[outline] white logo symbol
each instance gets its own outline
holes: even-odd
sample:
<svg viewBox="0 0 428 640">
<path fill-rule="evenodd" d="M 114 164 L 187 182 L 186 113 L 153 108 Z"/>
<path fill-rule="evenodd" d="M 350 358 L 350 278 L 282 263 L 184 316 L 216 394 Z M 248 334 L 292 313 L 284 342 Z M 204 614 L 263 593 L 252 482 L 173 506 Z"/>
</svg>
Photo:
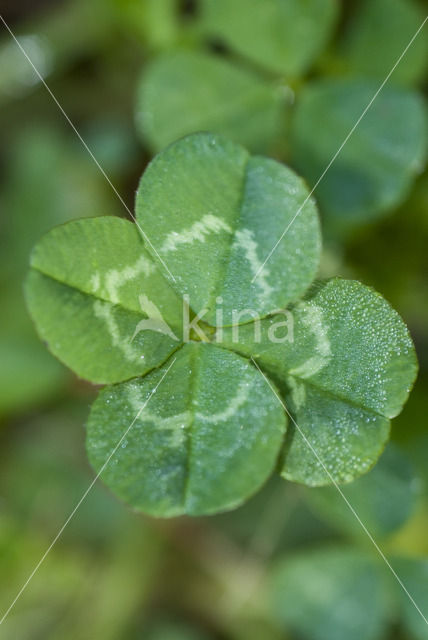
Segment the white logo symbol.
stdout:
<svg viewBox="0 0 428 640">
<path fill-rule="evenodd" d="M 175 341 L 179 341 L 179 339 L 173 332 L 169 326 L 164 320 L 160 311 L 156 305 L 148 299 L 148 297 L 144 295 L 140 295 L 139 298 L 140 305 L 142 310 L 148 317 L 140 321 L 137 325 L 131 339 L 131 343 L 141 331 L 149 330 L 158 332 L 168 336 Z"/>
</svg>

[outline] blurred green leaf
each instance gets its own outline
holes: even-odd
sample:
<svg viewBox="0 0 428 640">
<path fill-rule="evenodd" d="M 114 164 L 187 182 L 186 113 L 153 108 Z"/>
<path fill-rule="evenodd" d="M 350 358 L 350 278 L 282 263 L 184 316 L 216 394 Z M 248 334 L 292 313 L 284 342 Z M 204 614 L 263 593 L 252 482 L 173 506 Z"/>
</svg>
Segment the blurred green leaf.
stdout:
<svg viewBox="0 0 428 640">
<path fill-rule="evenodd" d="M 145 2 L 133 3 L 137 6 L 143 4 L 145 15 L 145 36 L 150 45 L 156 48 L 161 48 L 169 46 L 176 39 L 179 29 L 178 18 L 179 8 L 177 0 L 145 0 Z"/>
<path fill-rule="evenodd" d="M 147 50 L 154 51 L 164 49 L 172 45 L 180 35 L 183 28 L 179 21 L 179 0 L 111 0 L 115 10 L 114 22 L 122 24 L 126 34 L 135 34 Z"/>
<path fill-rule="evenodd" d="M 414 511 L 417 502 L 421 495 L 422 485 L 408 458 L 394 444 L 389 444 L 374 468 L 364 476 L 356 480 L 343 490 L 347 499 L 371 534 L 376 538 L 390 534 L 405 523 Z M 316 489 L 307 489 L 304 496 L 308 502 L 322 518 L 340 530 L 357 538 L 366 537 L 366 533 L 335 487 L 327 487 Z"/>
<path fill-rule="evenodd" d="M 154 572 L 159 564 L 161 545 L 150 530 L 144 527 L 135 527 L 135 522 L 132 530 L 122 528 L 120 535 L 111 537 L 108 548 L 101 553 L 92 553 L 81 543 L 80 547 L 55 546 L 41 569 L 33 579 L 31 585 L 2 624 L 2 640 L 33 640 L 40 637 L 46 640 L 84 640 L 88 638 L 110 640 L 128 637 L 129 621 L 144 611 Z M 0 567 L 2 574 L 9 578 L 0 585 L 0 605 L 3 614 L 47 548 L 54 534 L 39 531 L 23 532 L 13 520 L 3 518 L 0 529 Z M 136 562 L 136 558 L 144 558 L 143 562 Z"/>
<path fill-rule="evenodd" d="M 393 215 L 373 226 L 367 226 L 347 242 L 346 258 L 347 264 L 352 268 L 356 276 L 368 282 L 383 293 L 397 308 L 402 309 L 416 339 L 420 340 L 419 358 L 422 363 L 428 364 L 428 351 L 424 346 L 428 336 L 426 330 L 428 326 L 428 256 L 425 249 L 428 243 L 428 174 L 426 171 L 416 182 L 409 197 Z"/>
<path fill-rule="evenodd" d="M 349 75 L 371 77 L 383 82 L 424 21 L 425 13 L 422 9 L 422 4 L 412 0 L 363 0 L 356 6 L 355 13 L 350 20 L 348 28 L 344 32 L 338 54 L 341 62 Z M 406 52 L 391 77 L 391 83 L 410 85 L 421 81 L 427 68 L 428 54 L 428 38 L 427 31 L 423 29 L 418 35 Z"/>
<path fill-rule="evenodd" d="M 266 151 L 281 131 L 282 110 L 286 89 L 265 80 L 252 72 L 234 65 L 222 58 L 200 52 L 175 51 L 153 59 L 144 69 L 138 92 L 137 109 L 137 127 L 142 138 L 155 152 L 163 149 L 166 145 L 187 134 L 202 131 L 211 131 L 225 135 L 255 151 Z"/>
<path fill-rule="evenodd" d="M 307 640 L 376 640 L 384 636 L 388 616 L 387 609 L 388 602 L 384 581 L 383 569 L 375 559 L 355 549 L 338 548 L 312 551 L 284 559 L 274 568 L 271 593 L 273 615 L 286 630 L 290 628 Z"/>
<path fill-rule="evenodd" d="M 424 557 L 401 557 L 399 558 L 394 558 L 392 562 L 394 568 L 408 591 L 426 619 L 423 618 L 405 591 L 401 588 L 399 584 L 395 583 L 396 595 L 399 601 L 402 615 L 402 624 L 412 640 L 425 640 L 427 635 L 428 603 L 428 558 Z"/>
<path fill-rule="evenodd" d="M 15 411 L 24 413 L 31 405 L 44 402 L 64 381 L 64 372 L 61 366 L 51 357 L 42 344 L 35 340 L 33 336 L 26 337 L 13 335 L 2 331 L 0 337 L 0 416 L 6 415 Z"/>
<path fill-rule="evenodd" d="M 288 76 L 298 76 L 305 72 L 311 64 L 322 51 L 329 39 L 337 17 L 338 7 L 336 0 L 263 0 L 202 0 L 202 19 L 208 33 L 221 39 L 233 50 L 270 71 Z"/>
<path fill-rule="evenodd" d="M 400 203 L 407 195 L 415 177 L 423 168 L 426 157 L 426 138 L 427 132 L 426 107 L 420 95 L 403 89 L 384 87 L 354 131 L 317 187 L 316 195 L 323 213 L 330 218 L 330 222 L 336 232 L 352 224 L 373 220 Z M 379 86 L 370 81 L 338 80 L 323 80 L 306 86 L 298 97 L 291 128 L 292 150 L 293 161 L 299 171 L 307 178 L 311 185 L 315 185 L 375 94 Z"/>
<path fill-rule="evenodd" d="M 236 507 L 257 490 L 273 470 L 282 440 L 286 422 L 285 415 L 272 394 L 267 394 L 264 380 L 248 361 L 216 346 L 202 343 L 188 343 L 177 353 L 176 358 L 145 377 L 107 388 L 100 393 L 92 408 L 88 425 L 87 448 L 89 459 L 98 472 L 134 418 L 139 415 L 111 462 L 103 471 L 101 477 L 114 492 L 131 505 L 155 516 L 202 515 Z M 156 387 L 156 394 L 150 397 Z"/>
</svg>

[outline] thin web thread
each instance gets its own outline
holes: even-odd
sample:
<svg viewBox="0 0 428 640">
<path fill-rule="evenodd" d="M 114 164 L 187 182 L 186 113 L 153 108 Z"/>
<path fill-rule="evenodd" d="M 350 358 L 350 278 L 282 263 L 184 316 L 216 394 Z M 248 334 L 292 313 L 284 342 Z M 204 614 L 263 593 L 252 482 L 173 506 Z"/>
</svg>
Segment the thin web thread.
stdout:
<svg viewBox="0 0 428 640">
<path fill-rule="evenodd" d="M 290 228 L 297 218 L 337 158 L 365 116 L 399 64 L 428 20 L 428 15 L 424 20 L 415 33 L 397 60 L 392 68 L 371 99 L 354 125 L 351 129 L 338 149 L 331 159 L 327 166 L 322 173 L 308 195 L 303 202 L 269 253 L 251 281 L 251 283 L 254 283 Z"/>
<path fill-rule="evenodd" d="M 374 538 L 344 493 L 333 477 L 320 456 L 307 437 L 288 410 L 282 399 L 278 394 L 267 377 L 253 358 L 250 359 L 263 377 L 265 381 L 285 411 L 306 444 L 319 462 L 330 481 L 339 493 L 356 519 L 395 578 L 411 602 L 426 624 L 428 625 L 428 621 L 423 613 L 394 569 Z"/>
<path fill-rule="evenodd" d="M 34 576 L 50 552 L 89 493 L 101 475 L 104 471 L 124 440 L 156 391 L 166 376 L 176 360 L 175 356 L 171 363 L 163 374 L 161 378 L 149 395 L 147 399 L 143 404 L 130 424 L 127 428 L 90 484 L 68 517 L 35 567 L 4 614 L 0 621 L 0 625 L 2 624 L 23 593 Z"/>
<path fill-rule="evenodd" d="M 14 34 L 2 16 L 0 14 L 0 19 L 11 36 L 31 66 L 41 82 L 44 86 L 62 114 L 73 130 L 97 167 L 112 189 L 113 191 L 136 225 L 144 239 L 150 247 L 172 280 L 176 282 L 175 278 L 147 235 L 137 221 L 135 217 L 118 191 L 81 135 L 74 124 L 71 120 L 34 64 L 19 41 Z"/>
</svg>

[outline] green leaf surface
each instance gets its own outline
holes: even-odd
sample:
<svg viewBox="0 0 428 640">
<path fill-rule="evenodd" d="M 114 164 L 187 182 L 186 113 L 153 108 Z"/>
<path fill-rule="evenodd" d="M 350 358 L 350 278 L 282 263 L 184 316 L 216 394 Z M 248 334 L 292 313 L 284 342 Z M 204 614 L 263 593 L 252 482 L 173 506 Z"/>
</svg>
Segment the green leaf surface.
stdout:
<svg viewBox="0 0 428 640">
<path fill-rule="evenodd" d="M 272 471 L 281 445 L 286 422 L 284 413 L 274 397 L 266 392 L 266 385 L 261 375 L 246 359 L 212 345 L 201 343 L 188 343 L 178 351 L 169 371 L 165 373 L 171 362 L 144 377 L 107 388 L 100 393 L 92 408 L 88 424 L 87 447 L 89 459 L 98 472 L 140 410 L 141 412 L 115 455 L 102 474 L 103 481 L 120 497 L 134 507 L 155 516 L 202 515 L 232 508 L 240 504 L 260 487 Z"/>
<path fill-rule="evenodd" d="M 320 234 L 316 209 L 302 181 L 286 167 L 270 159 L 251 155 L 242 147 L 214 134 L 194 134 L 174 143 L 152 161 L 143 176 L 137 195 L 137 225 L 118 218 L 94 218 L 75 221 L 53 229 L 34 248 L 26 290 L 29 308 L 41 336 L 54 354 L 82 377 L 98 383 L 123 383 L 102 391 L 91 413 L 88 431 L 88 451 L 95 468 L 99 470 L 150 392 L 168 371 L 168 380 L 136 423 L 134 441 L 124 442 L 103 475 L 108 485 L 128 503 L 150 514 L 164 516 L 212 513 L 238 505 L 264 482 L 282 451 L 279 466 L 283 477 L 312 486 L 350 481 L 367 471 L 378 458 L 389 435 L 389 419 L 400 411 L 416 375 L 417 365 L 413 346 L 404 323 L 379 294 L 357 282 L 334 279 L 316 285 L 299 301 L 314 278 L 320 254 Z M 189 297 L 192 314 L 200 314 L 209 344 L 188 342 L 180 296 Z M 284 439 L 286 412 L 249 357 L 253 357 L 276 385 L 295 421 Z M 152 242 L 146 249 L 140 234 L 142 228 Z M 194 329 L 189 339 L 202 338 Z"/>
<path fill-rule="evenodd" d="M 146 372 L 163 362 L 178 345 L 180 333 L 174 334 L 181 321 L 181 305 L 145 250 L 136 226 L 122 219 L 105 217 L 79 220 L 55 228 L 40 240 L 32 253 L 31 270 L 26 285 L 26 293 L 29 309 L 40 335 L 47 342 L 51 352 L 80 376 L 97 383 L 117 382 Z M 172 328 L 170 334 L 162 333 L 156 323 L 158 312 Z M 151 314 L 156 325 L 139 324 Z"/>
<path fill-rule="evenodd" d="M 198 134 L 184 138 L 156 156 L 144 173 L 137 193 L 136 208 L 137 220 L 176 279 L 171 285 L 181 294 L 189 295 L 190 305 L 195 313 L 205 313 L 203 320 L 211 324 L 232 324 L 240 321 L 233 313 L 251 308 L 257 316 L 266 315 L 300 297 L 312 282 L 318 266 L 320 251 L 320 233 L 316 209 L 312 199 L 307 202 L 259 276 L 252 282 L 266 258 L 307 197 L 308 192 L 302 180 L 286 167 L 270 159 L 249 155 L 244 148 L 212 134 Z M 220 296 L 223 319 L 216 318 L 216 300 Z"/>
<path fill-rule="evenodd" d="M 356 8 L 357 10 L 343 36 L 339 54 L 346 71 L 355 76 L 373 77 L 381 81 L 389 74 L 402 53 L 406 51 L 389 80 L 394 83 L 408 85 L 414 84 L 422 80 L 428 62 L 428 37 L 426 29 L 420 32 L 407 50 L 408 45 L 424 21 L 425 15 L 421 5 L 412 0 L 362 0 Z"/>
<path fill-rule="evenodd" d="M 145 68 L 138 91 L 136 122 L 142 138 L 155 151 L 159 151 L 177 139 L 194 132 L 207 131 L 223 134 L 257 152 L 268 150 L 274 138 L 278 136 L 281 127 L 283 96 L 281 87 L 265 81 L 253 72 L 242 69 L 219 57 L 199 52 L 175 51 L 156 58 Z"/>
<path fill-rule="evenodd" d="M 292 629 L 303 638 L 310 640 L 377 640 L 383 637 L 387 620 L 387 600 L 383 567 L 368 555 L 355 549 L 337 548 L 309 552 L 285 559 L 275 567 L 272 580 L 271 597 L 273 614 L 281 625 L 286 629 Z"/>
<path fill-rule="evenodd" d="M 403 525 L 411 515 L 421 494 L 421 485 L 408 458 L 395 445 L 389 444 L 379 461 L 372 470 L 343 489 L 346 497 L 372 535 L 377 539 L 381 536 L 388 535 Z M 357 538 L 366 537 L 366 533 L 361 526 L 336 488 L 332 487 L 306 489 L 305 497 L 308 502 L 321 517 L 339 530 Z"/>
<path fill-rule="evenodd" d="M 375 99 L 361 121 L 357 123 L 380 86 L 375 82 L 360 80 L 330 80 L 317 82 L 306 86 L 298 97 L 291 127 L 291 136 L 293 152 L 293 163 L 311 185 L 315 185 L 355 125 L 357 126 L 317 187 L 316 196 L 322 212 L 331 219 L 337 229 L 353 224 L 372 220 L 398 204 L 405 198 L 414 178 L 423 168 L 426 157 L 426 108 L 420 95 L 407 90 L 385 86 Z"/>
<path fill-rule="evenodd" d="M 202 0 L 202 18 L 208 33 L 221 39 L 228 47 L 269 71 L 290 76 L 297 76 L 303 74 L 324 48 L 329 38 L 336 19 L 338 6 L 336 0 L 259 0 Z"/>
<path fill-rule="evenodd" d="M 389 419 L 398 414 L 406 400 L 416 375 L 417 363 L 413 345 L 405 325 L 399 316 L 379 294 L 358 282 L 334 278 L 314 286 L 306 298 L 292 307 L 289 316 L 284 320 L 283 314 L 260 321 L 260 342 L 255 342 L 255 327 L 253 323 L 240 327 L 237 336 L 233 329 L 223 329 L 223 344 L 247 356 L 253 356 L 262 368 L 276 379 L 284 381 L 284 394 L 286 403 L 300 428 L 312 445 L 335 481 L 348 482 L 365 472 L 373 465 L 382 451 L 389 434 Z M 329 484 L 331 479 L 298 431 L 290 427 L 283 474 L 288 479 L 311 485 Z M 281 334 L 280 322 L 288 323 Z M 284 341 L 274 343 L 272 336 Z"/>
<path fill-rule="evenodd" d="M 423 615 L 428 619 L 428 558 L 426 557 L 397 557 L 392 560 L 392 565 Z M 407 595 L 398 583 L 394 583 L 396 594 L 402 614 L 402 624 L 412 640 L 425 640 L 427 633 L 427 624 Z"/>
</svg>

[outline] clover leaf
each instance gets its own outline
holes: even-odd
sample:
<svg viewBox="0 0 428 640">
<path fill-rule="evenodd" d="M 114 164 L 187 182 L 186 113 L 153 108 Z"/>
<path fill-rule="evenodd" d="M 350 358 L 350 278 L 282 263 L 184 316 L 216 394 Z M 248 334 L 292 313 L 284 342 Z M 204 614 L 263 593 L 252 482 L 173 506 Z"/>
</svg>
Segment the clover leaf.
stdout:
<svg viewBox="0 0 428 640">
<path fill-rule="evenodd" d="M 257 151 L 266 151 L 272 143 L 281 125 L 283 102 L 283 91 L 277 82 L 268 82 L 256 73 L 240 67 L 211 54 L 178 50 L 155 57 L 146 67 L 138 91 L 136 117 L 137 129 L 155 152 L 160 151 L 169 143 L 191 132 L 213 130 Z"/>
<path fill-rule="evenodd" d="M 393 564 L 394 568 L 401 577 L 406 587 L 413 596 L 425 618 L 428 614 L 428 600 L 426 586 L 428 579 L 428 560 L 425 554 L 421 556 L 406 557 L 400 556 L 393 558 Z M 398 584 L 394 583 L 396 599 L 402 618 L 402 625 L 408 636 L 417 640 L 423 640 L 426 635 L 426 622 Z"/>
<path fill-rule="evenodd" d="M 301 75 L 323 49 L 331 34 L 338 12 L 338 3 L 334 0 L 253 0 L 202 0 L 202 16 L 208 33 L 218 37 L 234 50 L 260 66 L 277 73 L 292 76 Z"/>
<path fill-rule="evenodd" d="M 160 267 L 161 257 L 175 278 L 171 284 L 179 294 L 189 296 L 191 306 L 196 314 L 206 310 L 204 321 L 216 325 L 216 299 L 222 298 L 223 324 L 235 324 L 233 310 L 254 309 L 261 317 L 299 298 L 312 282 L 318 267 L 321 244 L 318 217 L 313 199 L 307 201 L 308 191 L 302 180 L 285 166 L 267 158 L 252 156 L 242 147 L 213 134 L 201 134 L 188 137 L 157 155 L 144 172 L 136 196 L 136 218 L 151 239 L 152 247 L 147 247 Z M 262 271 L 263 261 L 302 205 L 303 209 Z"/>
<path fill-rule="evenodd" d="M 346 487 L 346 496 L 368 529 L 377 538 L 388 535 L 402 526 L 412 515 L 421 496 L 421 481 L 404 453 L 394 443 L 388 443 L 386 449 L 373 469 Z M 365 537 L 366 533 L 337 490 L 332 486 L 305 490 L 305 497 L 310 505 L 327 523 L 332 525 L 338 530 L 357 538 Z"/>
<path fill-rule="evenodd" d="M 428 610 L 426 583 L 428 576 L 428 563 L 426 557 L 393 556 L 387 559 L 391 572 L 372 551 L 349 547 L 330 548 L 326 546 L 313 551 L 280 557 L 274 565 L 270 575 L 268 592 L 271 611 L 279 626 L 287 631 L 291 629 L 304 639 L 313 640 L 341 640 L 345 638 L 352 640 L 381 640 L 397 629 L 397 622 L 404 637 L 422 640 L 426 637 L 426 617 Z M 392 605 L 395 616 L 389 615 Z"/>
<path fill-rule="evenodd" d="M 422 96 L 412 91 L 394 87 L 384 87 L 362 119 L 358 122 L 380 85 L 374 81 L 341 79 L 317 81 L 307 86 L 301 93 L 297 101 L 291 127 L 291 137 L 294 163 L 311 184 L 315 184 L 340 148 L 340 152 L 317 187 L 316 194 L 323 212 L 335 221 L 336 226 L 372 219 L 379 216 L 405 198 L 416 175 L 421 172 L 426 160 L 426 109 Z M 344 146 L 341 146 L 357 122 L 358 124 Z"/>
<path fill-rule="evenodd" d="M 353 20 L 349 22 L 341 41 L 338 54 L 346 72 L 359 76 L 373 77 L 382 82 L 387 76 L 423 22 L 425 15 L 420 5 L 412 0 L 396 0 L 392 3 L 388 0 L 362 0 L 358 6 Z M 425 30 L 422 30 L 409 47 L 392 74 L 390 81 L 397 84 L 410 85 L 421 81 L 426 70 L 428 57 L 428 37 Z"/>
<path fill-rule="evenodd" d="M 136 124 L 140 136 L 150 149 L 157 151 L 181 136 L 205 130 L 222 134 L 258 153 L 263 153 L 288 162 L 314 187 L 330 234 L 342 236 L 350 229 L 383 216 L 405 199 L 413 182 L 426 163 L 426 107 L 422 93 L 408 88 L 421 79 L 426 64 L 427 36 L 422 30 L 413 38 L 424 19 L 413 0 L 396 0 L 389 8 L 389 0 L 365 0 L 344 16 L 346 25 L 344 38 L 332 48 L 328 46 L 340 4 L 330 0 L 201 0 L 194 26 L 198 36 L 192 43 L 193 50 L 178 44 L 150 60 L 144 69 L 137 91 Z"/>
<path fill-rule="evenodd" d="M 343 547 L 335 549 L 327 548 L 299 554 L 279 560 L 272 573 L 270 595 L 272 612 L 281 627 L 295 631 L 301 637 L 309 640 L 376 640 L 384 636 L 385 628 L 388 624 L 389 586 L 385 570 L 378 559 L 361 550 Z"/>
<path fill-rule="evenodd" d="M 135 225 L 122 219 L 111 217 L 76 220 L 55 228 L 42 238 L 32 253 L 30 274 L 27 283 L 27 302 L 41 337 L 47 341 L 52 352 L 81 377 L 96 383 L 113 383 L 145 373 L 165 360 L 176 347 L 177 339 L 174 333 L 181 324 L 179 301 L 148 255 Z M 156 293 L 156 307 L 170 328 L 170 334 L 159 332 L 156 326 L 136 333 L 139 323 L 149 315 L 152 291 Z"/>
<path fill-rule="evenodd" d="M 288 479 L 311 485 L 330 484 L 332 478 L 338 482 L 346 482 L 369 470 L 381 453 L 389 435 L 389 419 L 398 414 L 406 400 L 416 375 L 417 365 L 412 341 L 401 318 L 378 293 L 356 281 L 335 278 L 316 284 L 304 299 L 290 308 L 290 316 L 284 320 L 274 315 L 260 323 L 260 338 L 257 344 L 251 343 L 256 330 L 251 323 L 241 327 L 237 337 L 233 329 L 223 329 L 223 339 L 226 345 L 232 346 L 244 355 L 254 357 L 261 367 L 285 384 L 284 391 L 287 405 L 295 417 L 297 424 L 319 454 L 323 464 L 316 458 L 299 431 L 293 428 L 289 431 L 282 474 Z M 272 340 L 272 329 L 282 321 L 287 324 L 287 339 L 279 344 Z"/>
<path fill-rule="evenodd" d="M 401 410 L 417 372 L 413 346 L 403 321 L 379 294 L 359 283 L 335 278 L 308 289 L 315 275 L 321 249 L 316 207 L 302 181 L 288 168 L 272 160 L 250 155 L 244 148 L 213 134 L 194 134 L 175 143 L 153 159 L 141 179 L 136 202 L 137 225 L 118 218 L 81 219 L 53 229 L 34 248 L 26 289 L 29 308 L 40 334 L 55 355 L 81 376 L 98 383 L 116 383 L 99 392 L 88 421 L 87 444 L 89 458 L 106 483 L 130 505 L 156 516 L 212 513 L 237 506 L 261 486 L 276 466 L 285 478 L 311 485 L 353 480 L 375 463 L 389 435 L 389 420 Z M 301 434 L 305 434 L 323 461 L 316 458 Z"/>
<path fill-rule="evenodd" d="M 131 433 L 123 442 L 116 455 L 115 463 L 107 467 L 101 477 L 126 501 L 152 515 L 170 516 L 184 514 L 199 515 L 237 506 L 263 483 L 273 470 L 285 428 L 285 414 L 273 395 L 268 393 L 263 378 L 247 359 L 213 345 L 199 342 L 186 344 L 177 354 L 168 376 L 158 389 L 147 407 L 140 413 Z M 88 455 L 94 467 L 99 470 L 137 412 L 164 375 L 167 364 L 147 376 L 107 388 L 100 394 L 92 409 L 88 425 Z"/>
</svg>

